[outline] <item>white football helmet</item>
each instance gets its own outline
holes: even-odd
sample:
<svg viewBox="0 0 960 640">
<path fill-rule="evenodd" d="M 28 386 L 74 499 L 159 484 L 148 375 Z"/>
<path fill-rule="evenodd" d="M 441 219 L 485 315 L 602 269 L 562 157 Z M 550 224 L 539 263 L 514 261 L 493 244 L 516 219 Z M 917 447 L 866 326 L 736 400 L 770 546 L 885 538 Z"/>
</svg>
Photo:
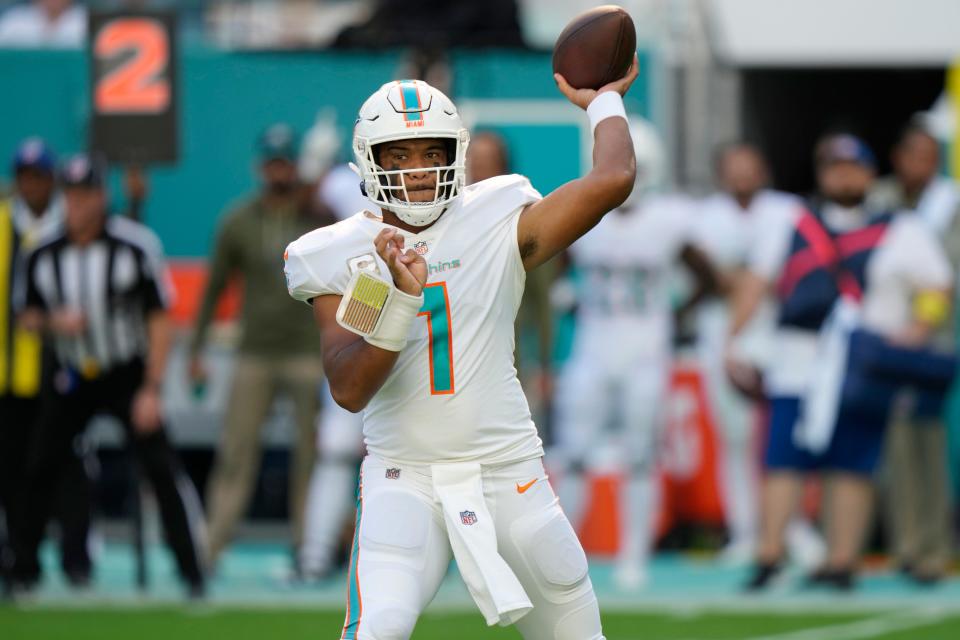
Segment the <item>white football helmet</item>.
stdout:
<svg viewBox="0 0 960 640">
<path fill-rule="evenodd" d="M 333 165 L 341 148 L 341 140 L 336 127 L 336 114 L 332 108 L 327 107 L 318 112 L 315 122 L 305 135 L 301 147 L 298 163 L 298 172 L 302 181 L 310 183 L 319 180 Z"/>
<path fill-rule="evenodd" d="M 436 220 L 462 191 L 465 184 L 465 156 L 469 141 L 469 133 L 464 127 L 455 105 L 440 91 L 420 80 L 400 80 L 386 83 L 363 104 L 356 122 L 353 140 L 353 150 L 365 194 L 372 202 L 395 213 L 403 221 L 414 226 L 424 226 Z M 436 190 L 432 201 L 410 202 L 403 179 L 404 173 L 422 173 L 425 169 L 386 170 L 377 163 L 375 147 L 381 143 L 412 138 L 438 138 L 448 141 L 448 166 L 428 169 L 437 172 Z"/>
<path fill-rule="evenodd" d="M 659 133 L 650 121 L 639 117 L 630 117 L 629 122 L 630 132 L 636 156 L 636 179 L 634 188 L 627 200 L 621 207 L 626 208 L 633 208 L 637 206 L 644 196 L 661 189 L 666 185 L 667 171 L 667 160 L 664 145 Z"/>
</svg>

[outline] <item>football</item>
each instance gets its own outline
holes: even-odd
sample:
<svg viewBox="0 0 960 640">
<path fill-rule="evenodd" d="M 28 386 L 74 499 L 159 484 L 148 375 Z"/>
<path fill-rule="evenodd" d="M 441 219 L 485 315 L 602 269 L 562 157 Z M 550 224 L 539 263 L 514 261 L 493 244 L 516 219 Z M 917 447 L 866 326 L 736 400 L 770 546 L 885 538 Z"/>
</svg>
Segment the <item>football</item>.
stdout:
<svg viewBox="0 0 960 640">
<path fill-rule="evenodd" d="M 561 74 L 572 87 L 580 89 L 584 88 L 597 89 L 624 76 L 631 65 L 636 49 L 636 33 L 632 19 L 623 8 L 613 5 L 603 5 L 584 12 L 573 19 L 559 35 L 554 48 L 552 62 L 554 72 Z"/>
</svg>

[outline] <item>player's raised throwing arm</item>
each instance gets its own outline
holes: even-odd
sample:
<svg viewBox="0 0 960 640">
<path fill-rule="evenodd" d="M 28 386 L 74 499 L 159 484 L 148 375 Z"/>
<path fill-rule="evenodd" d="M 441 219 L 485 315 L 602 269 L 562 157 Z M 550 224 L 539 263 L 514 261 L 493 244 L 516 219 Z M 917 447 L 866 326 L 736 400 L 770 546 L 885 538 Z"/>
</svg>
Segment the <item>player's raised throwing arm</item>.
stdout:
<svg viewBox="0 0 960 640">
<path fill-rule="evenodd" d="M 314 316 L 321 333 L 323 363 L 333 397 L 338 404 L 353 413 L 362 410 L 385 382 L 399 355 L 399 349 L 382 343 L 378 346 L 341 326 L 337 319 L 337 312 L 343 296 L 325 295 L 313 299 Z M 388 265 L 396 290 L 393 295 L 402 296 L 392 307 L 396 311 L 388 321 L 406 326 L 398 327 L 398 332 L 405 335 L 412 315 L 396 305 L 403 304 L 415 314 L 422 302 L 422 291 L 427 275 L 426 262 L 411 249 L 404 250 L 404 238 L 393 228 L 380 231 L 374 242 L 377 253 Z M 399 317 L 406 313 L 410 318 Z"/>
<path fill-rule="evenodd" d="M 610 117 L 624 114 L 621 98 L 639 74 L 637 57 L 624 77 L 597 90 L 572 88 L 560 74 L 554 75 L 560 90 L 572 103 L 588 111 L 594 132 L 593 167 L 587 175 L 563 185 L 523 211 L 518 223 L 518 242 L 525 269 L 529 271 L 563 250 L 598 223 L 604 215 L 624 202 L 633 188 L 636 170 L 634 150 L 626 117 Z"/>
</svg>

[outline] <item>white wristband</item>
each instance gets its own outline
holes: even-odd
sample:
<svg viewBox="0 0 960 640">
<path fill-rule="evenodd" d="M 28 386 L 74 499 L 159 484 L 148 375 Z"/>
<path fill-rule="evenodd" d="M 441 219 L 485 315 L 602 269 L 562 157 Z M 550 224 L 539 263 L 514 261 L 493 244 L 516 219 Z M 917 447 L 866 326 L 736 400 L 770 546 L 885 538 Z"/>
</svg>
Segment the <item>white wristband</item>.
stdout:
<svg viewBox="0 0 960 640">
<path fill-rule="evenodd" d="M 382 317 L 375 330 L 364 338 L 368 343 L 386 350 L 398 352 L 402 350 L 406 344 L 411 324 L 422 308 L 424 297 L 422 293 L 418 296 L 412 296 L 399 290 L 394 287 L 387 300 Z"/>
<path fill-rule="evenodd" d="M 616 91 L 606 91 L 597 95 L 587 107 L 586 111 L 590 121 L 591 128 L 591 132 L 594 131 L 599 122 L 610 117 L 621 117 L 626 120 L 627 118 L 622 98 Z"/>
<path fill-rule="evenodd" d="M 399 352 L 404 348 L 411 323 L 422 308 L 423 294 L 412 296 L 398 290 L 391 281 L 383 278 L 377 274 L 358 270 L 352 275 L 343 292 L 342 299 L 336 313 L 336 320 L 341 326 L 361 336 L 371 344 L 382 349 Z"/>
</svg>

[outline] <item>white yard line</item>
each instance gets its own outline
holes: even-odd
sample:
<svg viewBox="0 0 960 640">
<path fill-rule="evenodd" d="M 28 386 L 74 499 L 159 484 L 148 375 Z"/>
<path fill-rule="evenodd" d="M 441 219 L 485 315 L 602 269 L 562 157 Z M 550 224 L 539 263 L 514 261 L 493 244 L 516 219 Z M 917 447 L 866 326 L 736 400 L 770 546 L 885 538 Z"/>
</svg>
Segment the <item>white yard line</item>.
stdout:
<svg viewBox="0 0 960 640">
<path fill-rule="evenodd" d="M 937 623 L 949 616 L 949 612 L 939 608 L 908 611 L 839 624 L 761 636 L 752 636 L 741 640 L 857 640 L 880 637 L 890 633 L 927 626 Z M 622 640 L 641 640 L 638 638 Z"/>
</svg>

